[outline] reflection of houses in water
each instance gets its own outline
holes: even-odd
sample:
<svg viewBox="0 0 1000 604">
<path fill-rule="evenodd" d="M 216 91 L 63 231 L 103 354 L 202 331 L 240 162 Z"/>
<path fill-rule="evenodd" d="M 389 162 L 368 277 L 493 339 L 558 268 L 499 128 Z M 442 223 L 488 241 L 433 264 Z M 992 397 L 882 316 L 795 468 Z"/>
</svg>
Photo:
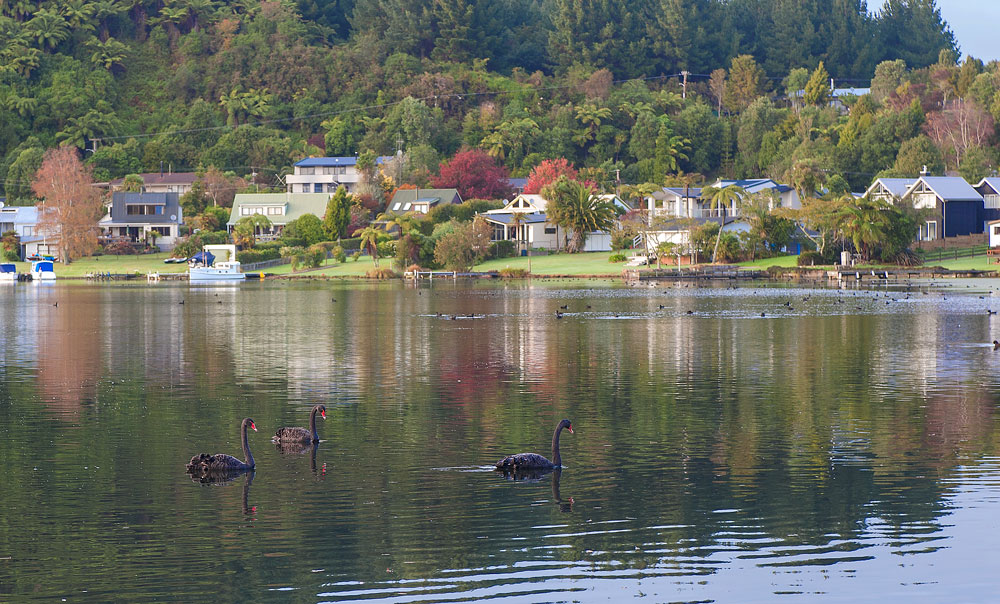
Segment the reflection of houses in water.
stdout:
<svg viewBox="0 0 1000 604">
<path fill-rule="evenodd" d="M 168 385 L 177 382 L 190 349 L 186 346 L 187 328 L 185 324 L 185 309 L 192 311 L 193 307 L 181 306 L 179 302 L 189 296 L 185 288 L 131 290 L 126 297 L 119 288 L 102 287 L 91 291 L 95 297 L 92 305 L 100 310 L 90 326 L 91 338 L 102 343 L 100 349 L 107 352 L 102 373 L 113 376 L 124 375 L 137 376 L 136 365 L 137 359 L 156 359 L 142 364 L 142 376 L 151 382 Z M 74 291 L 74 310 L 79 303 Z"/>
</svg>

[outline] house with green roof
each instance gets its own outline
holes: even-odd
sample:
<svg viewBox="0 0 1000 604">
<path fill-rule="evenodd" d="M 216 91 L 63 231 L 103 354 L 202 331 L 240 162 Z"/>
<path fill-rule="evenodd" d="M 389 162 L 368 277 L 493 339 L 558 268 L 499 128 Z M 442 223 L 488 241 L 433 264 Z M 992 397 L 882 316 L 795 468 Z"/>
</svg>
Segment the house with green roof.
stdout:
<svg viewBox="0 0 1000 604">
<path fill-rule="evenodd" d="M 258 214 L 266 216 L 272 224 L 271 228 L 259 229 L 258 240 L 266 241 L 278 238 L 285 225 L 306 214 L 312 214 L 321 219 L 325 213 L 327 204 L 333 193 L 252 193 L 250 194 L 239 194 L 235 196 L 230 218 L 227 224 L 227 230 L 231 233 L 237 221 L 243 218 Z"/>
</svg>

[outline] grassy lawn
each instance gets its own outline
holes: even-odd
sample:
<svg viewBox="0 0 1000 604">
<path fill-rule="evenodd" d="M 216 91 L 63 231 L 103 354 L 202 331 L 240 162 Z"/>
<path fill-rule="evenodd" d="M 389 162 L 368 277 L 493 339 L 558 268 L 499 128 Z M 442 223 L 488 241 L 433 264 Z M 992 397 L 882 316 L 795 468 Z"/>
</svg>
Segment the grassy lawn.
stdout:
<svg viewBox="0 0 1000 604">
<path fill-rule="evenodd" d="M 782 267 L 784 268 L 797 266 L 797 262 L 798 256 L 791 255 L 787 256 L 782 256 L 739 263 L 736 265 L 744 268 L 765 269 L 774 266 Z"/>
<path fill-rule="evenodd" d="M 299 275 L 313 277 L 329 276 L 334 277 L 353 277 L 364 276 L 366 272 L 374 268 L 374 264 L 369 256 L 362 256 L 357 262 L 349 257 L 345 263 L 339 264 L 332 260 L 327 260 L 324 267 L 316 270 L 302 270 L 293 274 L 290 263 L 264 269 L 265 273 L 280 275 Z M 380 259 L 380 266 L 392 267 L 392 258 Z"/>
<path fill-rule="evenodd" d="M 624 267 L 624 263 L 608 263 L 609 252 L 589 252 L 573 254 L 555 254 L 543 256 L 532 256 L 531 261 L 531 273 L 537 276 L 552 275 L 620 275 Z M 498 271 L 504 268 L 528 268 L 528 257 L 513 257 L 508 258 L 489 260 L 474 267 L 474 271 Z"/>
<path fill-rule="evenodd" d="M 55 272 L 58 277 L 83 277 L 90 273 L 102 273 L 125 274 L 138 272 L 143 275 L 150 272 L 166 273 L 171 272 L 187 272 L 187 264 L 164 264 L 163 260 L 170 255 L 166 253 L 140 255 L 124 255 L 120 256 L 108 255 L 92 257 L 75 260 L 67 265 L 55 262 Z M 19 272 L 26 273 L 30 271 L 31 262 L 17 263 Z"/>
<path fill-rule="evenodd" d="M 967 270 L 996 271 L 1000 270 L 1000 265 L 989 263 L 990 258 L 984 255 L 979 256 L 955 259 L 951 260 L 939 260 L 927 262 L 926 266 L 939 266 L 951 270 Z"/>
</svg>

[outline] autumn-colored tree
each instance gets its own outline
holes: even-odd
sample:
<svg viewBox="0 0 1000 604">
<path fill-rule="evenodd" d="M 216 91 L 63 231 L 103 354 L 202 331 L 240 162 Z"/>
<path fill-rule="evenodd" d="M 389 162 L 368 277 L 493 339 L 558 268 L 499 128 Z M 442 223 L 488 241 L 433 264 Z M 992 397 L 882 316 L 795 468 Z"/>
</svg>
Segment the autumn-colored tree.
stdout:
<svg viewBox="0 0 1000 604">
<path fill-rule="evenodd" d="M 924 130 L 940 149 L 950 151 L 954 158 L 954 166 L 958 166 L 969 149 L 985 146 L 987 141 L 993 136 L 995 124 L 992 116 L 973 101 L 959 99 L 949 103 L 940 111 L 928 115 Z"/>
<path fill-rule="evenodd" d="M 212 206 L 231 207 L 237 190 L 247 185 L 244 181 L 232 173 L 225 173 L 211 165 L 200 179 L 204 186 L 204 192 L 206 197 L 212 200 Z"/>
<path fill-rule="evenodd" d="M 93 185 L 90 169 L 81 162 L 76 148 L 66 146 L 47 151 L 32 183 L 32 190 L 42 201 L 38 204 L 39 212 L 38 231 L 48 239 L 57 239 L 60 261 L 68 264 L 73 258 L 88 255 L 97 248 L 98 224 L 103 211 L 100 195 Z"/>
<path fill-rule="evenodd" d="M 533 169 L 529 175 L 524 191 L 527 194 L 536 194 L 541 192 L 542 188 L 558 180 L 560 176 L 565 176 L 571 180 L 576 180 L 578 175 L 577 170 L 564 158 L 550 160 L 545 160 Z"/>
<path fill-rule="evenodd" d="M 431 179 L 432 186 L 439 188 L 456 188 L 463 199 L 503 199 L 511 195 L 512 189 L 508 181 L 509 173 L 505 167 L 497 164 L 494 158 L 481 149 L 470 149 L 457 152 L 449 161 L 441 162 L 439 174 Z"/>
</svg>

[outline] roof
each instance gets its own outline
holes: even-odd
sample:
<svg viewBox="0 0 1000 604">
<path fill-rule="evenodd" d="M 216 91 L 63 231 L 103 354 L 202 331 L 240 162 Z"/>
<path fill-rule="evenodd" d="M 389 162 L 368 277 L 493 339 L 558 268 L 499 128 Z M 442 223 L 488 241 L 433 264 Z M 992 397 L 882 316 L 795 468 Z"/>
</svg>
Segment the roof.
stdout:
<svg viewBox="0 0 1000 604">
<path fill-rule="evenodd" d="M 781 193 L 787 192 L 793 190 L 790 186 L 777 183 L 771 179 L 740 179 L 736 180 L 732 179 L 725 180 L 721 179 L 711 186 L 718 188 L 723 188 L 734 185 L 743 189 L 749 193 L 755 193 L 767 189 L 773 189 Z"/>
<path fill-rule="evenodd" d="M 522 191 L 526 186 L 528 178 L 519 177 L 519 178 L 512 177 L 508 177 L 507 181 L 509 186 L 517 190 Z"/>
<path fill-rule="evenodd" d="M 672 193 L 682 198 L 685 196 L 685 187 L 664 187 L 663 191 Z M 698 198 L 701 196 L 702 188 L 700 187 L 690 187 L 686 189 L 688 198 Z"/>
<path fill-rule="evenodd" d="M 317 157 L 305 158 L 294 164 L 294 166 L 303 167 L 321 167 L 344 166 L 354 166 L 357 162 L 357 156 L 351 157 Z M 381 164 L 392 159 L 392 156 L 380 156 L 376 158 L 376 164 Z"/>
<path fill-rule="evenodd" d="M 880 185 L 895 197 L 901 198 L 915 181 L 915 178 L 877 178 L 867 190 L 865 194 L 869 196 L 876 186 Z"/>
<path fill-rule="evenodd" d="M 941 199 L 945 201 L 983 201 L 983 197 L 963 178 L 959 177 L 946 177 L 922 176 L 913 183 L 907 191 L 908 194 L 917 187 L 920 182 L 922 182 Z"/>
<path fill-rule="evenodd" d="M 479 216 L 483 216 L 487 221 L 507 225 L 511 225 L 513 220 L 513 213 L 499 214 L 493 214 L 483 213 Z M 545 213 L 535 212 L 537 213 L 519 213 L 522 217 L 522 224 L 530 224 L 543 223 L 547 221 L 547 217 Z"/>
<path fill-rule="evenodd" d="M 5 206 L 0 209 L 0 221 L 5 222 L 11 222 L 16 225 L 25 224 L 30 225 L 37 224 L 38 220 L 38 210 L 36 206 Z"/>
<path fill-rule="evenodd" d="M 397 211 L 407 211 L 396 209 L 397 204 L 413 203 L 418 201 L 432 205 L 442 201 L 450 203 L 462 203 L 461 197 L 456 189 L 422 189 L 398 189 L 394 194 L 388 205 L 388 210 L 392 212 Z"/>
<path fill-rule="evenodd" d="M 175 192 L 165 193 L 142 193 L 117 191 L 113 193 L 110 215 L 105 217 L 107 220 L 102 219 L 101 224 L 105 226 L 143 224 L 180 224 L 184 221 L 179 203 L 180 194 Z M 128 215 L 125 208 L 130 204 L 163 206 L 162 214 Z"/>
<path fill-rule="evenodd" d="M 991 188 L 994 193 L 1000 193 L 1000 177 L 986 177 L 981 180 L 974 188 L 979 192 L 984 194 L 981 189 L 987 185 Z"/>
<path fill-rule="evenodd" d="M 173 184 L 190 185 L 194 183 L 197 179 L 197 174 L 193 172 L 167 173 L 153 172 L 155 173 L 142 173 L 138 175 L 143 179 L 144 186 L 157 185 L 169 185 Z M 124 183 L 124 178 L 113 179 L 109 184 L 113 187 L 120 186 Z"/>
<path fill-rule="evenodd" d="M 251 193 L 249 194 L 237 194 L 234 199 L 231 215 L 227 225 L 233 225 L 242 217 L 239 209 L 243 206 L 284 206 L 284 215 L 267 215 L 273 224 L 286 224 L 306 214 L 312 214 L 321 218 L 325 213 L 327 204 L 333 193 Z"/>
</svg>

